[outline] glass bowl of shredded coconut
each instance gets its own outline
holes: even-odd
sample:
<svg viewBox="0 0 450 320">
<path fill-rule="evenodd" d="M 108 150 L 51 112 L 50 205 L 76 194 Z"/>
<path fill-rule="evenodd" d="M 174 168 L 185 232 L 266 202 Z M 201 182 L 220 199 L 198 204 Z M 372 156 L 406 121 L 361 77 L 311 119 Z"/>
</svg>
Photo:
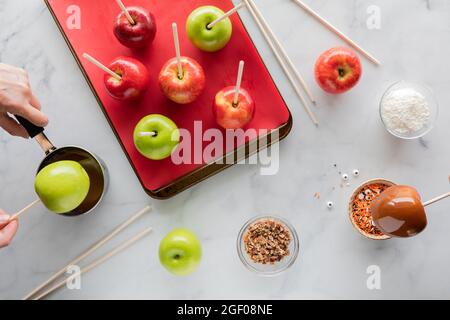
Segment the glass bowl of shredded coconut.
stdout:
<svg viewBox="0 0 450 320">
<path fill-rule="evenodd" d="M 416 139 L 421 137 L 428 133 L 433 127 L 438 115 L 438 104 L 431 89 L 423 85 L 404 81 L 400 81 L 390 86 L 382 97 L 380 104 L 380 113 L 381 119 L 387 131 L 398 138 L 407 139 Z"/>
</svg>

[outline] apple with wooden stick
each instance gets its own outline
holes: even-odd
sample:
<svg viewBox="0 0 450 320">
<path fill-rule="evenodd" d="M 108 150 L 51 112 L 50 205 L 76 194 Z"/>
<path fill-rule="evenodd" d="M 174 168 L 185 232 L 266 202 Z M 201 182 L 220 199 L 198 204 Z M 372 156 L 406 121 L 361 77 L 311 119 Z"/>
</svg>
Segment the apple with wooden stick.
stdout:
<svg viewBox="0 0 450 320">
<path fill-rule="evenodd" d="M 34 201 L 10 217 L 10 221 L 18 219 L 23 214 L 40 202 L 49 210 L 55 213 L 60 214 L 69 212 L 77 208 L 87 198 L 90 188 L 90 178 L 86 171 L 78 162 L 72 161 L 57 161 L 45 167 L 36 175 L 35 182 L 35 191 L 39 198 Z"/>
<path fill-rule="evenodd" d="M 255 110 L 255 103 L 248 91 L 241 87 L 244 65 L 244 61 L 240 61 L 238 71 L 236 86 L 230 86 L 223 89 L 216 94 L 213 105 L 213 112 L 217 123 L 225 129 L 237 129 L 242 128 L 248 124 L 252 120 Z"/>
<path fill-rule="evenodd" d="M 198 48 L 203 51 L 210 52 L 215 52 L 225 47 L 231 38 L 232 32 L 232 24 L 229 16 L 236 12 L 245 5 L 241 3 L 226 13 L 225 13 L 220 9 L 214 6 L 202 6 L 194 10 L 189 16 L 186 23 L 186 29 L 189 40 Z"/>
<path fill-rule="evenodd" d="M 415 188 L 408 186 L 394 185 L 382 192 L 372 203 L 370 207 L 370 212 L 372 216 L 375 226 L 388 236 L 405 238 L 415 236 L 422 232 L 427 227 L 427 218 L 425 208 L 434 203 L 442 200 L 450 196 L 450 192 L 444 194 L 426 202 L 422 202 L 419 193 Z"/>
<path fill-rule="evenodd" d="M 141 119 L 136 126 L 133 135 L 135 146 L 139 153 L 145 157 L 152 160 L 161 160 L 170 157 L 172 153 L 178 145 L 180 141 L 180 133 L 178 127 L 172 120 L 165 116 L 158 114 L 151 114 Z"/>
<path fill-rule="evenodd" d="M 105 72 L 104 79 L 105 86 L 107 91 L 113 98 L 124 101 L 134 101 L 142 97 L 148 86 L 149 81 L 149 77 L 147 69 L 141 62 L 133 58 L 121 56 L 112 61 L 109 66 L 106 66 L 88 54 L 84 53 L 83 57 L 101 69 Z"/>
<path fill-rule="evenodd" d="M 165 63 L 160 72 L 158 80 L 161 90 L 166 97 L 172 101 L 179 104 L 187 104 L 191 103 L 197 99 L 203 91 L 205 87 L 205 75 L 203 69 L 199 63 L 193 59 L 188 57 L 181 57 L 178 33 L 176 22 L 172 24 L 176 56 Z"/>
<path fill-rule="evenodd" d="M 72 161 L 60 161 L 51 164 L 43 168 L 37 175 L 35 179 L 35 190 L 43 204 L 51 211 L 58 214 L 67 213 L 77 208 L 85 199 L 88 194 L 90 186 L 90 179 L 86 171 L 78 162 Z"/>
<path fill-rule="evenodd" d="M 140 49 L 145 47 L 152 43 L 155 37 L 157 29 L 154 15 L 144 8 L 136 6 L 130 7 L 125 7 L 121 0 L 116 0 L 122 11 L 117 17 L 114 24 L 114 34 L 121 44 L 132 49 Z"/>
</svg>

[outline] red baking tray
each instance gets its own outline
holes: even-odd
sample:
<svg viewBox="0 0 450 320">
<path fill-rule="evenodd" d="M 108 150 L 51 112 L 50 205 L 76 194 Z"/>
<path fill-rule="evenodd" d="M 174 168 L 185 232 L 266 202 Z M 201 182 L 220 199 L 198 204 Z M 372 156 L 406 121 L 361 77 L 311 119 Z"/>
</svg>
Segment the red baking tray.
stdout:
<svg viewBox="0 0 450 320">
<path fill-rule="evenodd" d="M 284 138 L 290 131 L 292 124 L 291 115 L 273 80 L 238 15 L 234 14 L 231 18 L 233 25 L 233 35 L 228 45 L 217 53 L 205 53 L 193 46 L 187 38 L 185 27 L 186 20 L 191 11 L 202 5 L 214 5 L 226 11 L 233 7 L 232 1 L 226 0 L 124 0 L 126 6 L 136 5 L 144 7 L 153 13 L 156 19 L 158 31 L 155 40 L 151 46 L 143 51 L 134 51 L 123 46 L 117 41 L 113 33 L 113 23 L 120 10 L 115 1 L 111 0 L 45 0 L 46 3 L 99 103 L 106 117 L 128 158 L 145 191 L 154 198 L 168 198 L 186 189 L 204 179 L 231 165 L 206 162 L 176 165 L 171 158 L 160 161 L 149 160 L 138 153 L 133 144 L 133 131 L 136 124 L 141 118 L 149 114 L 158 113 L 168 116 L 180 127 L 193 132 L 195 121 L 202 121 L 202 129 L 217 128 L 212 112 L 212 102 L 215 95 L 223 87 L 234 84 L 239 60 L 245 60 L 246 64 L 242 86 L 250 92 L 256 104 L 255 116 L 245 129 L 249 128 L 270 130 L 279 129 L 280 138 Z M 174 50 L 171 25 L 174 21 L 178 24 L 182 54 L 196 59 L 205 70 L 207 84 L 204 93 L 191 105 L 177 105 L 167 100 L 160 91 L 157 81 L 158 74 L 163 64 L 175 55 Z M 115 100 L 108 95 L 103 85 L 103 73 L 81 57 L 85 51 L 106 64 L 121 55 L 135 57 L 146 65 L 150 73 L 150 86 L 142 100 L 132 104 L 126 104 Z M 252 144 L 258 145 L 259 137 L 239 142 L 215 157 L 220 158 Z M 80 29 L 73 28 L 73 17 L 80 12 Z M 244 154 L 247 158 L 251 152 L 246 150 Z M 202 148 L 209 144 L 203 143 Z"/>
</svg>

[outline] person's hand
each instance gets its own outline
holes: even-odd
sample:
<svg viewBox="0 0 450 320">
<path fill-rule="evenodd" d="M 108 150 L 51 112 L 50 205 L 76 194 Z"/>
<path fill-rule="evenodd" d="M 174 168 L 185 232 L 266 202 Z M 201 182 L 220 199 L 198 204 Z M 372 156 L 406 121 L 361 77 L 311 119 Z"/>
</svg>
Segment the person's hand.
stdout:
<svg viewBox="0 0 450 320">
<path fill-rule="evenodd" d="M 38 100 L 32 93 L 30 86 L 27 72 L 22 69 L 0 63 L 0 127 L 12 135 L 28 138 L 26 130 L 14 119 L 10 115 L 12 114 L 21 116 L 36 125 L 43 127 L 47 125 L 49 119 L 41 111 L 41 106 Z"/>
<path fill-rule="evenodd" d="M 8 246 L 11 242 L 17 232 L 18 224 L 17 220 L 9 221 L 10 217 L 10 216 L 6 214 L 3 210 L 0 209 L 0 248 L 2 248 Z"/>
</svg>

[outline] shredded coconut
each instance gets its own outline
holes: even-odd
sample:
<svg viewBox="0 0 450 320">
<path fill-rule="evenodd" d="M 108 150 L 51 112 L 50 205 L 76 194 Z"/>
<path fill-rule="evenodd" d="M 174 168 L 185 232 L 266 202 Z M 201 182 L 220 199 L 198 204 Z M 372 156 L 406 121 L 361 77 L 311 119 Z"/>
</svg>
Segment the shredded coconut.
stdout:
<svg viewBox="0 0 450 320">
<path fill-rule="evenodd" d="M 430 118 L 430 108 L 426 99 L 422 94 L 411 88 L 403 88 L 390 92 L 382 101 L 381 115 L 386 126 L 391 130 L 400 134 L 411 134 L 419 131 L 425 127 Z"/>
</svg>

